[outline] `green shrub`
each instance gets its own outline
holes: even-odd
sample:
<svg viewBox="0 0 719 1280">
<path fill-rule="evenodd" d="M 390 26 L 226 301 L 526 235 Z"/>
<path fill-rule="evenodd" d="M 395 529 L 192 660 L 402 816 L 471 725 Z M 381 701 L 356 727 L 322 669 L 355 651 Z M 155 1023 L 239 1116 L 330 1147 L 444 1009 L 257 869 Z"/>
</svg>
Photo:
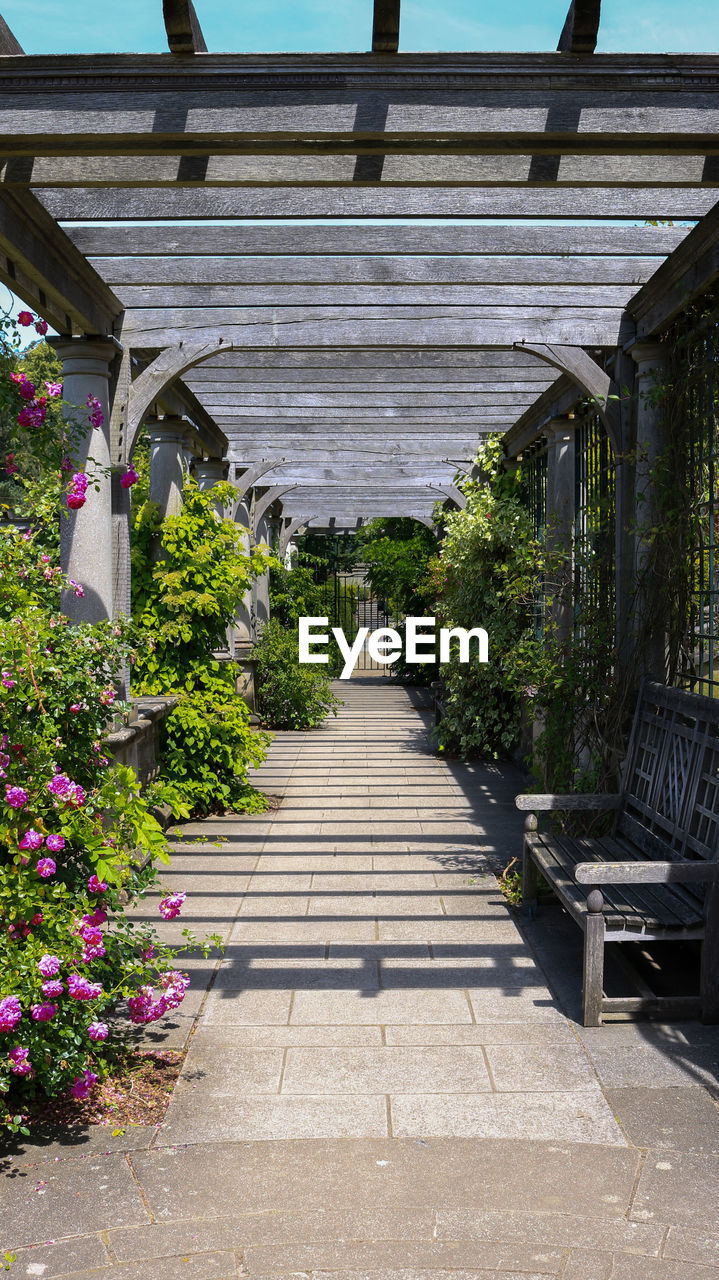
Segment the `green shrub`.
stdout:
<svg viewBox="0 0 719 1280">
<path fill-rule="evenodd" d="M 292 630 L 286 630 L 277 619 L 271 619 L 266 625 L 254 652 L 257 662 L 258 709 L 264 721 L 272 728 L 307 729 L 320 725 L 330 711 L 335 715 L 339 701 L 332 692 L 329 675 L 323 667 L 300 664 L 297 634 Z"/>
<path fill-rule="evenodd" d="M 242 530 L 233 521 L 216 517 L 214 501 L 230 503 L 236 495 L 231 485 L 216 485 L 211 492 L 200 492 L 193 480 L 186 481 L 183 511 L 160 522 L 156 506 L 148 501 L 138 512 L 133 529 L 133 614 L 151 644 L 136 664 L 136 692 L 177 695 L 179 703 L 162 724 L 161 777 L 176 788 L 196 813 L 227 809 L 257 811 L 266 807 L 266 799 L 247 782 L 248 768 L 265 758 L 269 737 L 251 727 L 249 709 L 235 689 L 236 669 L 233 663 L 218 660 L 213 654 L 225 647 L 226 633 L 251 582 L 270 563 L 266 554 L 256 550 L 247 556 L 242 545 Z"/>
</svg>

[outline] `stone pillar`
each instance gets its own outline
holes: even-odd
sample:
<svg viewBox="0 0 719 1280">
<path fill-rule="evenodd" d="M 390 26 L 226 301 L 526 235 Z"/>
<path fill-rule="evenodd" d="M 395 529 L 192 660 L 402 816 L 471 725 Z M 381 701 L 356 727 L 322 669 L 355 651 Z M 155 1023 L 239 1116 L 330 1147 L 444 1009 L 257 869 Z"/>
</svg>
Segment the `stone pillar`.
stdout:
<svg viewBox="0 0 719 1280">
<path fill-rule="evenodd" d="M 548 618 L 553 622 L 557 639 L 568 642 L 572 636 L 574 615 L 573 598 L 573 548 L 575 517 L 575 423 L 573 418 L 559 417 L 550 421 L 544 432 L 547 439 L 546 542 L 548 553 L 555 555 L 558 561 L 551 586 L 546 589 L 545 595 Z"/>
<path fill-rule="evenodd" d="M 199 490 L 205 491 L 210 489 L 227 478 L 228 462 L 218 458 L 211 458 L 202 460 L 198 459 L 195 463 L 194 471 Z M 221 517 L 225 514 L 222 504 L 218 502 L 215 506 L 216 513 Z"/>
<path fill-rule="evenodd" d="M 189 424 L 182 417 L 165 417 L 148 423 L 148 432 L 150 444 L 150 500 L 158 504 L 163 518 L 180 513 L 182 506 L 187 428 Z"/>
<path fill-rule="evenodd" d="M 269 571 L 266 571 L 255 579 L 253 590 L 254 600 L 254 610 L 256 621 L 256 637 L 260 635 L 264 624 L 269 620 L 270 614 L 269 579 Z M 266 512 L 260 518 L 257 526 L 255 542 L 257 546 L 264 544 L 270 546 L 270 522 Z"/>
<path fill-rule="evenodd" d="M 646 651 L 641 674 L 648 674 L 662 683 L 666 677 L 666 619 L 657 616 L 652 600 L 653 594 L 646 579 L 650 548 L 650 530 L 659 517 L 655 486 L 655 470 L 663 448 L 661 412 L 655 393 L 664 373 L 665 352 L 661 343 L 654 341 L 634 343 L 629 350 L 636 367 L 635 382 L 636 421 L 633 513 L 634 519 L 634 584 L 635 634 L 644 638 Z"/>
<path fill-rule="evenodd" d="M 250 587 L 245 594 L 243 601 L 238 610 L 235 622 L 235 646 L 251 644 L 253 640 L 252 625 L 252 588 Z M 251 537 L 250 514 L 247 506 L 242 499 L 238 504 L 235 516 L 236 523 L 241 531 L 242 548 L 245 554 L 249 556 L 251 549 Z"/>
<path fill-rule="evenodd" d="M 89 469 L 100 490 L 88 487 L 86 504 L 78 510 L 71 510 L 61 518 L 61 565 L 64 573 L 82 585 L 85 595 L 79 599 L 73 592 L 63 592 L 62 609 L 73 622 L 96 622 L 113 616 L 113 524 L 109 394 L 110 364 L 123 349 L 114 337 L 88 338 L 74 337 L 53 339 L 52 345 L 62 363 L 63 397 L 68 406 L 66 419 L 83 425 L 83 432 L 76 439 L 70 451 L 75 471 Z M 100 403 L 104 419 L 102 427 L 94 428 L 88 422 L 87 396 L 94 396 Z M 103 473 L 99 475 L 88 461 L 89 456 Z"/>
</svg>

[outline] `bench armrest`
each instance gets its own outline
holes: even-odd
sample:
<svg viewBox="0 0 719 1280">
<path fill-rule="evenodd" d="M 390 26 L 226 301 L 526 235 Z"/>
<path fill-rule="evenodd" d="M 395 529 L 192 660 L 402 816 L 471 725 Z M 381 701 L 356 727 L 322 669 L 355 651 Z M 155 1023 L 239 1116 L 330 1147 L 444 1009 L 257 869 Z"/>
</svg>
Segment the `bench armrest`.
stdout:
<svg viewBox="0 0 719 1280">
<path fill-rule="evenodd" d="M 515 804 L 518 809 L 524 811 L 579 810 L 591 811 L 606 810 L 616 810 L 621 805 L 622 795 L 604 794 L 586 794 L 580 793 L 564 794 L 530 794 L 526 793 L 515 796 Z"/>
<path fill-rule="evenodd" d="M 637 861 L 611 863 L 601 862 L 578 863 L 574 868 L 576 883 L 599 885 L 606 884 L 677 883 L 705 882 L 719 879 L 719 863 L 686 860 L 670 861 L 641 860 Z"/>
</svg>

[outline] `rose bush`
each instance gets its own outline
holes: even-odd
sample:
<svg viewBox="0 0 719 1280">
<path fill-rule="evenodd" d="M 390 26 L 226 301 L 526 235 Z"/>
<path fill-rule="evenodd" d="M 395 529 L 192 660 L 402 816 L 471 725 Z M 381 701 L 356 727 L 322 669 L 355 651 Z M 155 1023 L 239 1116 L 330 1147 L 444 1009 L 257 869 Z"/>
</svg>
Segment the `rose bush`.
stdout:
<svg viewBox="0 0 719 1280">
<path fill-rule="evenodd" d="M 14 1129 L 21 1125 L 25 1100 L 38 1093 L 54 1096 L 67 1090 L 83 1098 L 108 1068 L 124 1027 L 153 1020 L 181 1002 L 188 980 L 173 968 L 174 952 L 159 943 L 150 925 L 136 927 L 127 917 L 126 908 L 156 882 L 155 860 L 166 859 L 164 834 L 149 811 L 132 770 L 110 763 L 101 746 L 109 717 L 118 707 L 113 676 L 136 655 L 132 629 L 125 620 L 71 626 L 59 609 L 61 588 L 82 595 L 82 585 L 65 579 L 50 549 L 55 536 L 47 513 L 61 514 L 61 462 L 68 438 L 53 443 L 37 391 L 6 361 L 0 368 L 0 403 L 14 413 L 18 431 L 27 433 L 16 453 L 32 461 L 21 480 L 35 521 L 24 533 L 10 523 L 0 530 L 0 1094 L 5 1095 L 5 1123 Z M 85 429 L 97 429 L 100 406 L 88 404 Z M 38 405 L 37 422 L 21 424 L 22 405 Z M 177 915 L 183 895 L 172 895 L 171 911 Z M 55 508 L 46 497 L 55 484 Z M 44 497 L 33 504 L 35 485 Z"/>
</svg>

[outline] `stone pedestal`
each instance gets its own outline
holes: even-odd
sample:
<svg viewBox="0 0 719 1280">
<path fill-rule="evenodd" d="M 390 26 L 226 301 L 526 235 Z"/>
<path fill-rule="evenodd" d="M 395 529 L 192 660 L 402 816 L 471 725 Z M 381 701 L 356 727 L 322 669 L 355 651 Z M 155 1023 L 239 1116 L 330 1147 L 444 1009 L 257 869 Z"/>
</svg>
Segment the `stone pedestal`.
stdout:
<svg viewBox="0 0 719 1280">
<path fill-rule="evenodd" d="M 74 471 L 88 471 L 91 479 L 85 505 L 61 518 L 61 565 L 64 573 L 82 585 L 85 595 L 79 598 L 71 591 L 63 592 L 62 609 L 73 622 L 96 622 L 113 616 L 113 553 L 109 383 L 111 363 L 123 349 L 113 337 L 91 338 L 55 338 L 51 343 L 62 363 L 63 397 L 67 405 L 66 419 L 82 427 L 81 433 L 76 433 L 69 449 Z M 88 396 L 94 396 L 100 403 L 104 420 L 102 426 L 94 429 L 89 422 Z M 92 486 L 93 480 L 99 485 L 99 493 Z"/>
</svg>

